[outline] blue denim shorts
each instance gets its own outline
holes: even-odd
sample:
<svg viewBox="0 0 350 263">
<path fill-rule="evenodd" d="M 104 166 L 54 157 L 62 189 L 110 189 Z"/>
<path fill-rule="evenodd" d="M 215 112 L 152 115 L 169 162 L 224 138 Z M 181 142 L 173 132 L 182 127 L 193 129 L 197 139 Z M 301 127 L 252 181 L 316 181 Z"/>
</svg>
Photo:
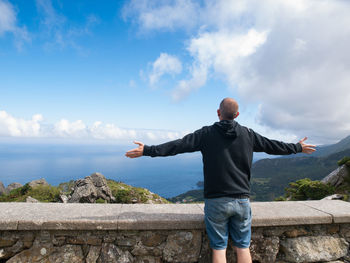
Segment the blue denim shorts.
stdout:
<svg viewBox="0 0 350 263">
<path fill-rule="evenodd" d="M 250 202 L 248 198 L 243 199 L 239 199 L 227 197 L 219 197 L 221 198 L 205 199 L 205 219 L 206 229 L 210 242 L 211 248 L 219 250 L 226 249 L 229 234 L 233 242 L 233 245 L 239 248 L 249 248 L 251 237 L 251 213 Z"/>
</svg>

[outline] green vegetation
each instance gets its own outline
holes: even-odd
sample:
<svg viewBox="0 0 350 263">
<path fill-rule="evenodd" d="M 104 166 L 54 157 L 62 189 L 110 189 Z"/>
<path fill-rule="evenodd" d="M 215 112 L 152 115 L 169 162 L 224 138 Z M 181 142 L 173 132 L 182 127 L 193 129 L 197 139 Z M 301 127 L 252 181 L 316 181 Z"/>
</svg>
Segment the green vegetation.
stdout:
<svg viewBox="0 0 350 263">
<path fill-rule="evenodd" d="M 117 182 L 113 180 L 107 180 L 107 183 L 112 192 L 112 194 L 116 199 L 116 203 L 146 203 L 150 202 L 155 203 L 170 203 L 165 199 L 156 194 L 152 193 L 148 190 L 144 188 L 137 187 L 133 187 L 129 185 L 125 184 L 121 182 Z"/>
<path fill-rule="evenodd" d="M 266 159 L 260 160 L 253 164 L 252 170 L 251 191 L 253 201 L 268 201 L 273 200 L 277 197 L 285 194 L 284 188 L 289 187 L 289 182 L 293 182 L 305 178 L 309 178 L 312 180 L 321 180 L 338 167 L 337 162 L 345 156 L 350 156 L 350 149 L 349 149 L 326 156 L 318 157 L 313 157 L 313 155 L 305 157 L 284 158 Z M 258 179 L 269 180 L 267 184 L 264 183 Z"/>
<path fill-rule="evenodd" d="M 30 196 L 36 199 L 41 202 L 57 202 L 59 201 L 59 197 L 60 191 L 58 187 L 50 186 L 38 186 L 34 188 L 30 187 L 29 184 L 27 184 L 19 188 L 13 190 L 7 195 L 0 196 L 0 202 L 25 202 L 27 197 Z"/>
<path fill-rule="evenodd" d="M 303 178 L 305 179 L 296 180 L 298 181 L 289 183 L 289 187 L 285 189 L 286 193 L 286 198 L 292 200 L 292 201 L 303 200 L 319 200 L 327 196 L 331 195 L 335 193 L 335 188 L 332 186 L 319 181 L 313 181 L 308 178 Z"/>
<path fill-rule="evenodd" d="M 34 188 L 30 187 L 28 183 L 22 187 L 12 190 L 9 194 L 0 196 L 0 202 L 25 202 L 27 197 L 29 196 L 36 199 L 41 202 L 60 202 L 59 195 L 61 194 L 70 195 L 74 186 L 74 180 L 68 182 L 62 183 L 57 187 L 53 186 L 37 186 Z M 152 193 L 148 190 L 143 188 L 135 187 L 119 182 L 112 180 L 107 180 L 107 183 L 111 190 L 113 195 L 116 199 L 116 203 L 168 203 L 170 202 L 156 194 Z M 96 203 L 107 203 L 104 199 L 100 198 L 96 200 Z"/>
<path fill-rule="evenodd" d="M 183 203 L 193 203 L 202 202 L 204 201 L 203 190 L 204 189 L 199 189 L 197 190 L 191 190 L 186 192 L 186 193 L 178 195 L 178 196 L 171 198 L 167 199 L 171 202 L 178 203 L 176 202 Z"/>
<path fill-rule="evenodd" d="M 345 156 L 345 157 L 338 161 L 338 166 L 341 166 L 345 164 L 347 167 L 350 167 L 350 158 L 349 156 Z"/>
</svg>

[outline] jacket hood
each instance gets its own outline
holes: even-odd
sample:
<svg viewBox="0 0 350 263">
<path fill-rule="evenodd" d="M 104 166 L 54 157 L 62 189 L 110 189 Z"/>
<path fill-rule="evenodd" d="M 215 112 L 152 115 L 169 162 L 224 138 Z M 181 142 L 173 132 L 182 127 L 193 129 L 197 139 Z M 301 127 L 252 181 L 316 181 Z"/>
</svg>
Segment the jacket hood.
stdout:
<svg viewBox="0 0 350 263">
<path fill-rule="evenodd" d="M 236 138 L 238 134 L 238 130 L 237 128 L 238 124 L 236 121 L 232 120 L 222 120 L 222 121 L 214 123 L 214 127 L 224 136 L 231 139 Z"/>
</svg>

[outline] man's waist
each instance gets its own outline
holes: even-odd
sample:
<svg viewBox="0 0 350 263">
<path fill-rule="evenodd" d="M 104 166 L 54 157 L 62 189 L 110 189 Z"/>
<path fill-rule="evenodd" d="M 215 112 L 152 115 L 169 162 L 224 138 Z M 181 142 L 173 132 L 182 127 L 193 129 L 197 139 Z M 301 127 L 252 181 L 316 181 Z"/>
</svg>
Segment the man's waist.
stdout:
<svg viewBox="0 0 350 263">
<path fill-rule="evenodd" d="M 224 195 L 219 195 L 213 196 L 215 195 L 211 196 L 211 195 L 204 198 L 211 199 L 221 197 L 228 197 L 238 199 L 243 199 L 251 197 L 247 194 L 222 194 Z"/>
</svg>

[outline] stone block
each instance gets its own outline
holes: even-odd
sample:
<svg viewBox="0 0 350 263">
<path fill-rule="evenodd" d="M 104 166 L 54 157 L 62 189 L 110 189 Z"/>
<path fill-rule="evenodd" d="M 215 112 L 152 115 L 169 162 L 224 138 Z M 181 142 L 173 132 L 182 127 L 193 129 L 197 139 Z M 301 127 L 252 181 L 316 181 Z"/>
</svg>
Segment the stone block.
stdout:
<svg viewBox="0 0 350 263">
<path fill-rule="evenodd" d="M 258 262 L 266 263 L 270 262 L 274 262 L 276 261 L 276 257 L 279 251 L 279 238 L 277 237 L 264 237 L 266 238 L 252 239 L 252 240 L 250 248 L 253 261 Z"/>
<path fill-rule="evenodd" d="M 202 240 L 200 231 L 180 231 L 175 233 L 168 236 L 165 247 L 163 251 L 163 259 L 168 262 L 197 262 L 199 257 Z"/>
<path fill-rule="evenodd" d="M 102 246 L 99 258 L 98 257 L 97 263 L 113 262 L 118 263 L 130 263 L 134 261 L 134 260 L 130 252 L 122 250 L 113 244 L 109 243 L 106 243 L 102 245 Z"/>
<path fill-rule="evenodd" d="M 96 263 L 99 257 L 101 249 L 101 246 L 90 246 L 90 248 L 88 254 L 86 258 L 86 263 Z"/>
<path fill-rule="evenodd" d="M 50 254 L 45 262 L 70 263 L 74 262 L 75 263 L 81 263 L 85 262 L 82 249 L 80 246 L 76 245 L 65 245 L 57 249 Z"/>
<path fill-rule="evenodd" d="M 339 259 L 347 254 L 349 244 L 342 238 L 338 238 L 330 236 L 313 236 L 311 237 L 300 237 L 280 240 L 280 249 L 284 255 L 283 259 L 289 262 L 297 262 L 295 263 L 304 262 L 325 262 Z"/>
<path fill-rule="evenodd" d="M 153 247 L 157 246 L 166 241 L 168 235 L 157 232 L 145 231 L 141 233 L 140 232 L 141 237 L 141 241 L 143 245 L 149 247 Z"/>
<path fill-rule="evenodd" d="M 294 228 L 296 229 L 289 230 L 285 232 L 284 233 L 285 236 L 289 238 L 294 238 L 300 236 L 304 236 L 308 234 L 309 232 L 303 228 Z"/>
</svg>

